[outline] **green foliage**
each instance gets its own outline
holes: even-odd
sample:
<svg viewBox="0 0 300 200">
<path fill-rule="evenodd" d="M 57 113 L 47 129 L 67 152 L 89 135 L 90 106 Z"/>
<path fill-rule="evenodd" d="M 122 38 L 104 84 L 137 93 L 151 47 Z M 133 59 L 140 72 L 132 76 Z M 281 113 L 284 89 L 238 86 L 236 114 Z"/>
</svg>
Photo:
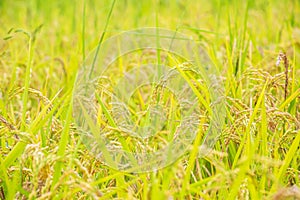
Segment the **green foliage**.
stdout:
<svg viewBox="0 0 300 200">
<path fill-rule="evenodd" d="M 0 0 L 0 184 L 0 198 L 13 199 L 114 199 L 208 199 L 300 199 L 300 66 L 300 3 L 296 0 L 283 1 L 277 0 L 240 1 L 236 0 L 215 0 L 209 1 L 199 0 L 156 0 L 92 1 L 88 0 L 76 1 L 50 1 L 46 0 L 18 1 Z M 199 146 L 204 128 L 199 127 L 199 133 L 189 151 L 173 164 L 157 171 L 146 173 L 127 173 L 114 170 L 105 165 L 88 151 L 76 126 L 72 114 L 72 95 L 75 77 L 82 62 L 95 47 L 101 53 L 101 44 L 106 38 L 122 31 L 142 27 L 161 27 L 189 34 L 203 46 L 220 72 L 224 81 L 226 104 L 226 121 L 215 147 L 205 156 L 199 156 Z M 109 111 L 109 106 L 102 94 L 96 96 L 103 119 L 99 117 L 100 126 L 115 129 L 116 125 Z M 179 72 L 192 88 L 193 91 L 208 112 L 212 112 L 206 99 L 208 95 L 202 85 L 193 85 L 195 80 L 177 66 Z M 177 119 L 175 100 L 171 100 L 169 118 Z M 137 90 L 135 104 L 144 107 L 146 103 Z M 116 74 L 123 72 L 127 60 L 120 59 Z M 131 141 L 127 139 L 120 139 L 122 147 L 131 149 Z M 288 64 L 283 60 L 276 66 L 280 51 L 287 57 Z M 158 51 L 156 55 L 159 61 L 164 53 Z M 134 57 L 129 61 L 139 64 L 139 59 Z M 165 102 L 173 95 L 162 97 Z M 168 124 L 169 129 L 174 129 L 175 124 Z M 104 150 L 104 156 L 111 157 Z M 147 118 L 142 122 L 147 124 Z M 205 120 L 201 124 L 205 127 Z"/>
</svg>

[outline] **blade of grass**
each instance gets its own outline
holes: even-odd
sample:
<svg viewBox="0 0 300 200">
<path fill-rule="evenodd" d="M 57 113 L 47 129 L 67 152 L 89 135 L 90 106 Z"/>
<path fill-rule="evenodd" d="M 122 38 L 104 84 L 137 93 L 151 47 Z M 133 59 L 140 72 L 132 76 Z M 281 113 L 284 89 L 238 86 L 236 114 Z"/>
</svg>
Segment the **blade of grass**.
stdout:
<svg viewBox="0 0 300 200">
<path fill-rule="evenodd" d="M 260 155 L 263 156 L 267 156 L 268 140 L 268 136 L 267 129 L 268 125 L 266 109 L 265 102 L 265 98 L 262 99 L 261 114 L 261 129 L 259 135 L 260 133 L 260 142 L 261 140 L 260 147 Z M 260 186 L 261 190 L 264 190 L 265 188 L 267 178 L 267 174 L 262 174 L 261 180 L 260 182 Z M 262 198 L 262 196 L 259 197 Z M 257 141 L 259 141 L 258 139 Z"/>
<path fill-rule="evenodd" d="M 58 157 L 62 157 L 65 155 L 66 147 L 68 143 L 69 133 L 72 116 L 72 105 L 73 107 L 72 98 L 69 103 L 65 124 L 63 129 L 59 143 L 57 155 Z M 52 188 L 55 186 L 61 175 L 61 174 L 63 163 L 62 161 L 57 161 L 54 167 L 54 173 L 52 181 Z"/>
<path fill-rule="evenodd" d="M 24 92 L 23 91 L 22 101 L 23 105 L 21 123 L 21 131 L 24 131 L 26 126 L 26 117 L 27 107 L 28 97 L 28 93 L 31 77 L 31 72 L 33 61 L 34 42 L 34 40 L 32 34 L 29 38 L 29 45 L 27 63 L 25 75 Z"/>
<path fill-rule="evenodd" d="M 187 188 L 190 183 L 190 179 L 191 173 L 193 170 L 195 166 L 195 162 L 197 162 L 197 157 L 201 140 L 203 136 L 202 131 L 202 125 L 204 124 L 205 120 L 205 118 L 202 118 L 200 123 L 199 126 L 199 130 L 194 141 L 194 143 L 191 151 L 190 154 L 188 162 L 188 167 L 186 168 L 184 177 L 180 194 L 181 199 L 184 199 L 187 192 Z"/>
<path fill-rule="evenodd" d="M 300 88 L 298 88 L 295 92 L 288 97 L 279 107 L 280 108 L 278 109 L 283 111 L 285 107 L 286 106 L 294 100 L 300 95 Z"/>
<path fill-rule="evenodd" d="M 91 70 L 89 74 L 89 78 L 91 78 L 92 73 L 93 73 L 97 57 L 99 52 L 107 30 L 110 19 L 113 11 L 116 0 L 113 0 L 112 4 L 107 17 L 105 24 L 104 29 L 100 37 L 96 50 L 94 58 L 92 63 Z"/>
<path fill-rule="evenodd" d="M 282 178 L 286 172 L 287 169 L 293 159 L 297 159 L 297 157 L 295 157 L 296 153 L 299 148 L 300 140 L 300 131 L 298 131 L 298 132 L 295 139 L 293 141 L 290 148 L 285 157 L 283 164 L 280 168 L 277 174 L 276 175 L 276 180 L 273 184 L 271 190 L 271 192 L 274 192 L 276 190 L 279 183 L 282 179 Z"/>
<path fill-rule="evenodd" d="M 82 57 L 84 63 L 86 57 L 85 52 L 85 29 L 86 21 L 85 23 L 86 11 L 86 4 L 85 0 L 83 0 L 83 4 L 82 17 L 82 31 L 81 35 L 82 45 Z"/>
</svg>

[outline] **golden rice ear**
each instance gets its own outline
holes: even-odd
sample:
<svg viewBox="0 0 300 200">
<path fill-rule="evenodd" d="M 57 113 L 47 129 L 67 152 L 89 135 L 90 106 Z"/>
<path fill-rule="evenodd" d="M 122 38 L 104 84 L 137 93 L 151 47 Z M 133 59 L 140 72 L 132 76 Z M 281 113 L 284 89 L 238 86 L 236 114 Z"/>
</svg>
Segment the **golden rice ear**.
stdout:
<svg viewBox="0 0 300 200">
<path fill-rule="evenodd" d="M 276 65 L 277 66 L 279 66 L 282 60 L 284 65 L 285 71 L 285 78 L 284 95 L 284 99 L 286 100 L 288 95 L 288 91 L 289 79 L 289 62 L 287 56 L 285 52 L 280 52 L 277 58 Z"/>
<path fill-rule="evenodd" d="M 11 130 L 16 130 L 15 126 L 9 122 L 0 114 L 0 122 L 1 122 L 7 127 Z"/>
</svg>

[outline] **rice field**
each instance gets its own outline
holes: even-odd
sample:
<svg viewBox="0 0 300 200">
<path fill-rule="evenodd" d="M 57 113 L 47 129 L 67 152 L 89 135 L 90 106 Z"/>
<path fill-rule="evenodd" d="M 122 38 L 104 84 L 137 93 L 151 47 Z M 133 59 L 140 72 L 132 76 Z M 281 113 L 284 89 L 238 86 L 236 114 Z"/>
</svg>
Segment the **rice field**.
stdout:
<svg viewBox="0 0 300 200">
<path fill-rule="evenodd" d="M 277 200 L 300 199 L 300 4 L 299 0 L 244 0 L 185 0 L 109 0 L 47 1 L 38 0 L 20 1 L 0 0 L 0 199 L 185 199 L 272 199 Z"/>
</svg>

